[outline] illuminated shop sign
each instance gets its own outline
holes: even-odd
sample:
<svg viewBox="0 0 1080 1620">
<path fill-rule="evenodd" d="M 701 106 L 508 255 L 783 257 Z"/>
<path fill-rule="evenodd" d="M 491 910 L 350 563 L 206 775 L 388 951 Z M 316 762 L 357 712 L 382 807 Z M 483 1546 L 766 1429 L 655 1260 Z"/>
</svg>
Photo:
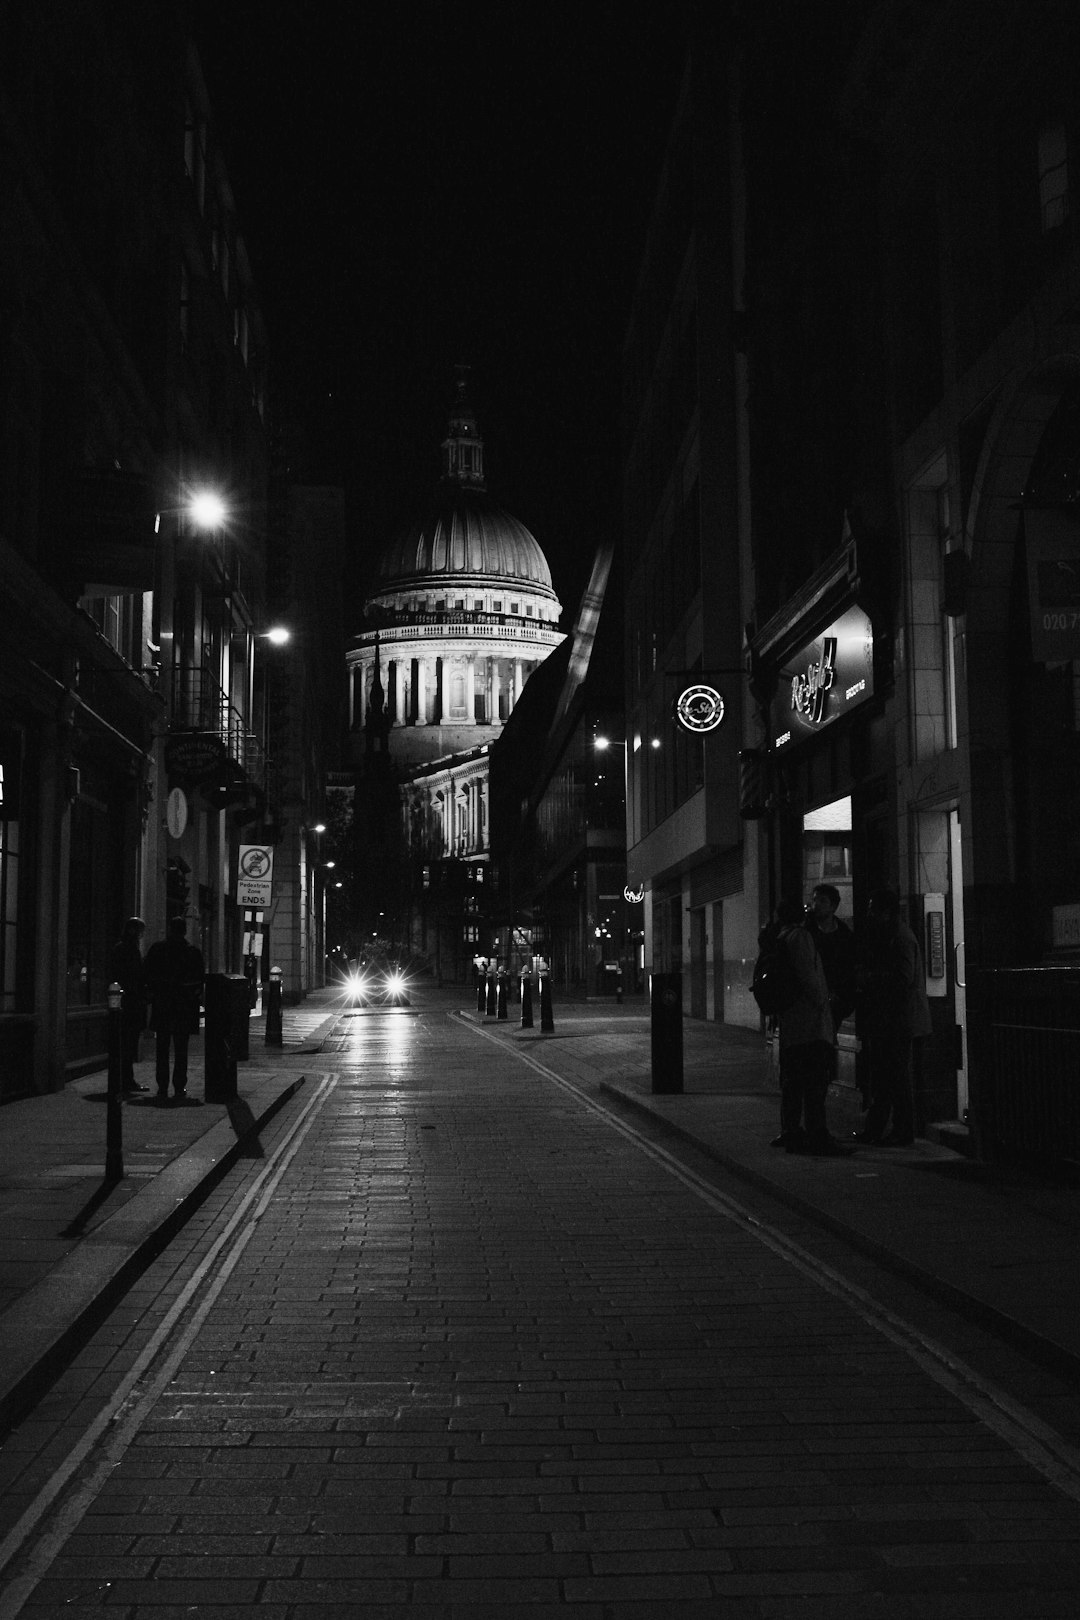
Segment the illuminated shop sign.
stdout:
<svg viewBox="0 0 1080 1620">
<path fill-rule="evenodd" d="M 780 671 L 778 688 L 773 707 L 774 748 L 780 751 L 812 736 L 873 695 L 873 630 L 869 616 L 861 609 L 853 606 L 819 635 L 786 660 Z"/>
<path fill-rule="evenodd" d="M 720 692 L 710 685 L 697 683 L 686 687 L 678 694 L 674 704 L 673 712 L 676 723 L 684 730 L 699 735 L 715 730 L 723 721 L 725 713 L 725 702 Z"/>
</svg>

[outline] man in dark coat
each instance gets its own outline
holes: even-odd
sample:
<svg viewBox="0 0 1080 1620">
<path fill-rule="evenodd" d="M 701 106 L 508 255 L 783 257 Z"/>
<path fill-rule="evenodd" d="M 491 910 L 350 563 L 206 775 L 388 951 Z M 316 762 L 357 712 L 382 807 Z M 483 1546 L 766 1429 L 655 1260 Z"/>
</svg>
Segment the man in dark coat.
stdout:
<svg viewBox="0 0 1080 1620">
<path fill-rule="evenodd" d="M 152 1007 L 151 1026 L 156 1032 L 156 1066 L 157 1100 L 160 1106 L 168 1102 L 170 1046 L 173 1052 L 172 1086 L 175 1100 L 186 1101 L 188 1049 L 190 1034 L 197 1032 L 204 977 L 204 964 L 201 952 L 186 940 L 187 923 L 183 917 L 174 917 L 169 922 L 165 939 L 152 945 L 145 959 L 145 974 Z"/>
<path fill-rule="evenodd" d="M 836 1038 L 844 1020 L 851 1016 L 856 1004 L 856 941 L 852 930 L 837 914 L 841 896 L 835 885 L 824 883 L 813 888 L 806 925 L 817 947 L 828 986 L 830 1007 Z M 835 1038 L 828 1073 L 832 1080 L 836 1074 L 836 1047 Z"/>
<path fill-rule="evenodd" d="M 882 889 L 871 897 L 859 966 L 860 1002 L 857 1025 L 868 1050 L 870 1069 L 870 1105 L 865 1128 L 856 1134 L 856 1140 L 890 1146 L 910 1146 L 914 1140 L 915 1120 L 912 1066 L 913 1041 L 930 1033 L 931 1023 L 921 954 L 916 937 L 901 916 L 899 898 L 894 890 Z"/>
<path fill-rule="evenodd" d="M 121 1085 L 124 1093 L 131 1096 L 149 1089 L 135 1080 L 134 1065 L 138 1058 L 141 1033 L 146 1026 L 146 998 L 145 975 L 141 944 L 146 925 L 140 917 L 132 917 L 125 923 L 120 937 L 112 952 L 110 964 L 111 979 L 121 985 L 124 991 L 122 1009 Z"/>
</svg>

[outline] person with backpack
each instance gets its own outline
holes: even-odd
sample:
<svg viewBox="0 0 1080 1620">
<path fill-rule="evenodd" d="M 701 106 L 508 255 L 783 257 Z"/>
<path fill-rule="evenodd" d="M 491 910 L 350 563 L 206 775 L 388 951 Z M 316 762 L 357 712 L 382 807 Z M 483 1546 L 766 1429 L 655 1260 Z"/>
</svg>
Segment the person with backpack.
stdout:
<svg viewBox="0 0 1080 1620">
<path fill-rule="evenodd" d="M 781 1132 L 772 1145 L 784 1146 L 787 1151 L 826 1156 L 843 1155 L 851 1151 L 841 1146 L 828 1131 L 825 1108 L 834 1035 L 828 985 L 817 948 L 806 925 L 803 902 L 785 898 L 778 903 L 773 923 L 762 934 L 762 952 L 755 970 L 755 995 L 762 1006 L 759 990 L 771 976 L 773 984 L 774 1017 L 779 1037 L 781 1105 Z"/>
</svg>

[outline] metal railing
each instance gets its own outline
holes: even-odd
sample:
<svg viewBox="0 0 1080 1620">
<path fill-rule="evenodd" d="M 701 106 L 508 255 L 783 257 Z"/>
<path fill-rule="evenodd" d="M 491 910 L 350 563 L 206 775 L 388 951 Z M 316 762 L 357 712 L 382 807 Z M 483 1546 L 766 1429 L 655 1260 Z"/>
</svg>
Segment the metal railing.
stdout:
<svg viewBox="0 0 1080 1620">
<path fill-rule="evenodd" d="M 204 666 L 173 669 L 170 715 L 170 730 L 196 733 L 217 737 L 223 746 L 226 758 L 240 767 L 251 782 L 259 786 L 264 785 L 267 763 L 264 749 L 242 713 L 230 700 L 210 670 Z"/>
</svg>

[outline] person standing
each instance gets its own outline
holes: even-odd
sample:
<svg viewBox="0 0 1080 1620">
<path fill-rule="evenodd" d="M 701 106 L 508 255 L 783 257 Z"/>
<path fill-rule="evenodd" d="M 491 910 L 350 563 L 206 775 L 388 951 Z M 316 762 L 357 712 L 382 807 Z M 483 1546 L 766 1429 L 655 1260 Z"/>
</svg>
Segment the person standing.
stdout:
<svg viewBox="0 0 1080 1620">
<path fill-rule="evenodd" d="M 799 988 L 793 1001 L 778 1014 L 781 1097 L 781 1135 L 776 1142 L 790 1152 L 804 1152 L 816 1155 L 839 1155 L 847 1152 L 828 1132 L 825 1105 L 834 1032 L 827 980 L 814 940 L 805 924 L 805 908 L 800 901 L 782 900 L 776 908 L 776 922 L 781 946 L 786 952 Z"/>
<path fill-rule="evenodd" d="M 199 1028 L 199 1012 L 205 975 L 202 953 L 186 939 L 187 924 L 183 917 L 174 917 L 169 922 L 165 938 L 151 946 L 145 961 L 145 974 L 152 1007 L 151 1026 L 156 1032 L 156 1078 L 158 1103 L 163 1106 L 169 1098 L 170 1047 L 172 1052 L 172 1085 L 175 1101 L 185 1101 L 186 1095 L 189 1038 Z"/>
<path fill-rule="evenodd" d="M 881 889 L 872 894 L 858 973 L 860 996 L 858 1023 L 860 1035 L 867 1043 L 870 1073 L 870 1105 L 864 1130 L 854 1133 L 857 1141 L 890 1146 L 908 1146 L 913 1143 L 915 1122 L 912 1058 L 913 1040 L 930 1033 L 931 1021 L 921 954 L 916 937 L 901 915 L 899 897 L 893 889 Z"/>
<path fill-rule="evenodd" d="M 836 887 L 822 882 L 813 889 L 808 911 L 807 926 L 818 950 L 828 987 L 830 1010 L 835 1028 L 829 1073 L 831 1079 L 835 1079 L 837 1066 L 837 1041 L 841 1024 L 853 1013 L 856 1003 L 856 941 L 852 930 L 837 914 L 841 897 Z"/>
<path fill-rule="evenodd" d="M 146 925 L 142 918 L 132 917 L 125 922 L 121 935 L 112 951 L 110 970 L 112 981 L 119 983 L 124 991 L 122 1006 L 121 1085 L 124 1094 L 132 1095 L 148 1091 L 148 1087 L 135 1081 L 134 1064 L 138 1059 L 141 1034 L 146 1025 L 147 1006 L 144 964 L 141 943 Z"/>
</svg>

